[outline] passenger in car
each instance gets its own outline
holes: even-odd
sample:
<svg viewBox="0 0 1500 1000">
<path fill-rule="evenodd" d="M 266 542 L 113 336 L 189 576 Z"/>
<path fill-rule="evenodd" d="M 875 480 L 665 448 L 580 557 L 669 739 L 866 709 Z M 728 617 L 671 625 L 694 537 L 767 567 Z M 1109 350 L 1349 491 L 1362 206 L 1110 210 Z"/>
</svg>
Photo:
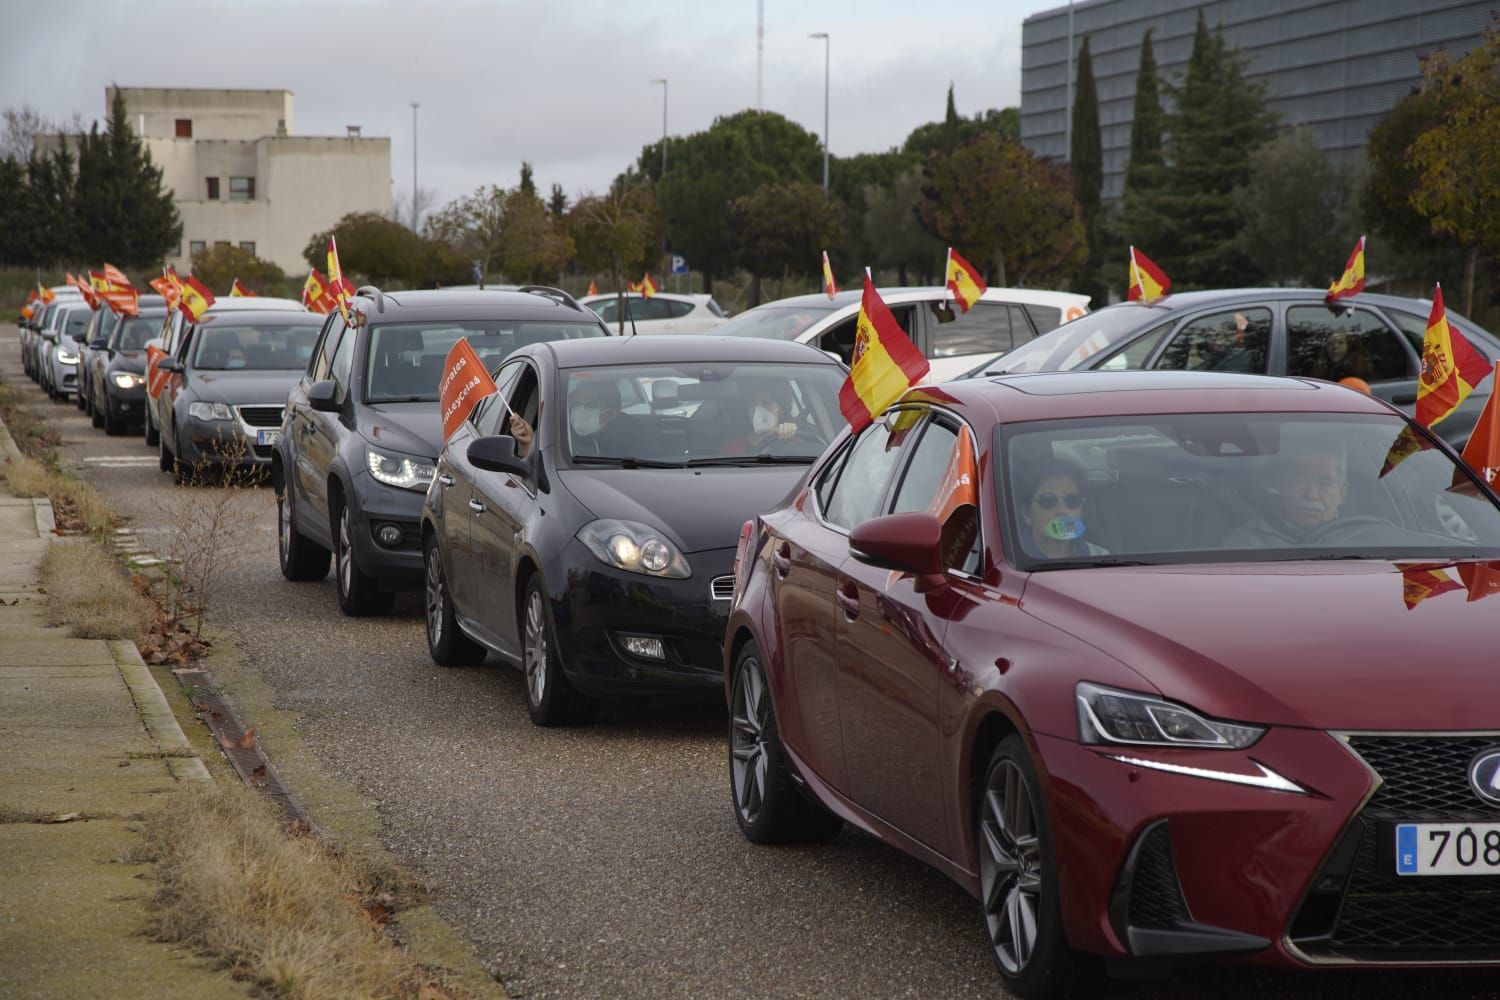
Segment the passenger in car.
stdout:
<svg viewBox="0 0 1500 1000">
<path fill-rule="evenodd" d="M 1081 486 L 1088 479 L 1083 468 L 1070 460 L 1054 459 L 1039 465 L 1022 478 L 1022 483 L 1029 486 L 1020 492 L 1021 520 L 1020 542 L 1025 552 L 1033 558 L 1060 559 L 1109 554 L 1108 550 L 1085 539 L 1087 527 L 1084 517 L 1085 498 Z"/>
<path fill-rule="evenodd" d="M 1222 547 L 1237 549 L 1296 547 L 1318 527 L 1337 518 L 1348 493 L 1347 454 L 1338 443 L 1313 441 L 1282 448 L 1276 476 L 1279 492 L 1279 508 L 1276 513 L 1264 515 L 1229 532 L 1222 541 Z"/>
<path fill-rule="evenodd" d="M 1315 359 L 1310 373 L 1312 377 L 1335 382 L 1351 377 L 1367 380 L 1373 377 L 1372 364 L 1363 339 L 1353 337 L 1345 331 L 1335 330 L 1329 333 Z"/>
<path fill-rule="evenodd" d="M 769 387 L 759 386 L 752 391 L 746 411 L 750 429 L 745 435 L 726 444 L 724 450 L 725 454 L 748 454 L 765 452 L 777 442 L 799 440 L 797 423 L 783 419 L 789 409 Z"/>
</svg>

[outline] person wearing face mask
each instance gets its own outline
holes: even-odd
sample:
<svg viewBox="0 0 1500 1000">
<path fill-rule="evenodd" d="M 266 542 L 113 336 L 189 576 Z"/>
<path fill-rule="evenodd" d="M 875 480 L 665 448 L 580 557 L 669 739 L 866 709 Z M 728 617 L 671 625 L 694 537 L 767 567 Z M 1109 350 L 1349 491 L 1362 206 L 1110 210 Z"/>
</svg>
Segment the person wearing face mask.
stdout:
<svg viewBox="0 0 1500 1000">
<path fill-rule="evenodd" d="M 638 457 L 642 444 L 631 427 L 632 419 L 621 413 L 619 391 L 614 382 L 603 379 L 583 379 L 574 379 L 568 395 L 568 419 L 572 452 L 576 454 L 591 454 L 615 457 Z"/>
<path fill-rule="evenodd" d="M 1296 547 L 1321 526 L 1337 519 L 1348 494 L 1347 453 L 1335 443 L 1311 441 L 1283 448 L 1276 474 L 1280 503 L 1277 512 L 1233 529 L 1222 540 L 1222 547 L 1236 549 Z"/>
<path fill-rule="evenodd" d="M 747 410 L 750 422 L 750 432 L 741 438 L 730 442 L 725 450 L 731 454 L 761 453 L 781 442 L 800 440 L 797 423 L 783 419 L 785 412 L 780 402 L 770 390 L 758 387 L 751 394 Z"/>
</svg>

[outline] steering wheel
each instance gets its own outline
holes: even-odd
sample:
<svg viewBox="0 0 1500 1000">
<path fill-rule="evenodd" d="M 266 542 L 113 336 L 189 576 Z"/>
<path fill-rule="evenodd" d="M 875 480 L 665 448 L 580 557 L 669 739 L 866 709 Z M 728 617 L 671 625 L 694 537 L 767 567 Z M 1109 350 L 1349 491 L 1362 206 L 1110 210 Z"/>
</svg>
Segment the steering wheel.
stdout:
<svg viewBox="0 0 1500 1000">
<path fill-rule="evenodd" d="M 1335 518 L 1316 527 L 1301 540 L 1305 543 L 1320 543 L 1338 540 L 1346 542 L 1358 542 L 1361 528 L 1379 527 L 1388 529 L 1394 527 L 1387 519 L 1373 515 L 1361 514 Z"/>
</svg>

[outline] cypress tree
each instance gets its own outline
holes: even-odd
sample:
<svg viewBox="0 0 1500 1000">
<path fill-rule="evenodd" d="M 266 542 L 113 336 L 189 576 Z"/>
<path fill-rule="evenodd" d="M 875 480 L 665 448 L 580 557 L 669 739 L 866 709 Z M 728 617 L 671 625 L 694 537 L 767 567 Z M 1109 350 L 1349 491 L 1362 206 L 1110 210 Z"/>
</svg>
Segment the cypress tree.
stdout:
<svg viewBox="0 0 1500 1000">
<path fill-rule="evenodd" d="M 30 222 L 29 260 L 23 262 L 36 266 L 50 266 L 62 263 L 76 252 L 76 208 L 73 195 L 75 162 L 65 140 L 49 156 L 34 150 L 27 166 L 28 215 Z"/>
<path fill-rule="evenodd" d="M 1127 194 L 1160 179 L 1155 169 L 1162 165 L 1162 150 L 1163 112 L 1160 101 L 1157 70 L 1153 47 L 1152 31 L 1148 29 L 1143 36 L 1135 90 L 1130 147 L 1125 176 L 1124 187 Z"/>
<path fill-rule="evenodd" d="M 154 267 L 179 246 L 183 228 L 171 192 L 162 187 L 163 170 L 153 164 L 148 151 L 129 125 L 122 93 L 116 88 L 112 101 L 107 132 L 100 134 L 97 125 L 81 143 L 78 178 L 78 218 L 87 256 L 92 260 L 106 260 L 137 269 Z"/>
<path fill-rule="evenodd" d="M 963 123 L 956 110 L 953 85 L 950 81 L 950 86 L 947 93 L 947 99 L 943 130 L 943 144 L 944 152 L 952 153 L 961 145 L 962 139 Z"/>
<path fill-rule="evenodd" d="M 28 208 L 29 195 L 25 165 L 12 155 L 0 160 L 0 232 L 6 233 L 6 238 L 0 241 L 0 265 L 23 265 L 29 263 L 29 252 L 33 238 L 33 225 Z"/>
<path fill-rule="evenodd" d="M 1072 116 L 1070 160 L 1075 196 L 1080 207 L 1087 238 L 1089 256 L 1079 290 L 1099 298 L 1101 291 L 1093 273 L 1100 265 L 1101 252 L 1099 232 L 1102 185 L 1102 152 L 1097 89 L 1093 73 L 1089 37 L 1085 35 L 1078 56 L 1075 94 Z"/>
</svg>

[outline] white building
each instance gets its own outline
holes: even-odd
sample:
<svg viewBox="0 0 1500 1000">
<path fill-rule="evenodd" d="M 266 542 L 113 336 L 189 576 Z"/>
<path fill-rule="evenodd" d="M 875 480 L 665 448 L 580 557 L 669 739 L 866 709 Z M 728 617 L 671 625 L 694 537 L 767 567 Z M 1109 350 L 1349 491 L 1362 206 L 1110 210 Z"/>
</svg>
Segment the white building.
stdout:
<svg viewBox="0 0 1500 1000">
<path fill-rule="evenodd" d="M 344 215 L 355 211 L 388 215 L 391 208 L 390 139 L 360 137 L 356 126 L 344 137 L 293 136 L 293 94 L 286 90 L 261 90 L 120 88 L 132 127 L 142 137 L 154 163 L 163 169 L 163 184 L 173 190 L 183 225 L 183 242 L 169 262 L 185 273 L 195 252 L 217 243 L 231 243 L 277 264 L 290 275 L 304 273 L 308 266 L 302 254 L 311 235 L 331 228 Z M 115 87 L 106 88 L 106 109 L 113 101 Z"/>
</svg>

